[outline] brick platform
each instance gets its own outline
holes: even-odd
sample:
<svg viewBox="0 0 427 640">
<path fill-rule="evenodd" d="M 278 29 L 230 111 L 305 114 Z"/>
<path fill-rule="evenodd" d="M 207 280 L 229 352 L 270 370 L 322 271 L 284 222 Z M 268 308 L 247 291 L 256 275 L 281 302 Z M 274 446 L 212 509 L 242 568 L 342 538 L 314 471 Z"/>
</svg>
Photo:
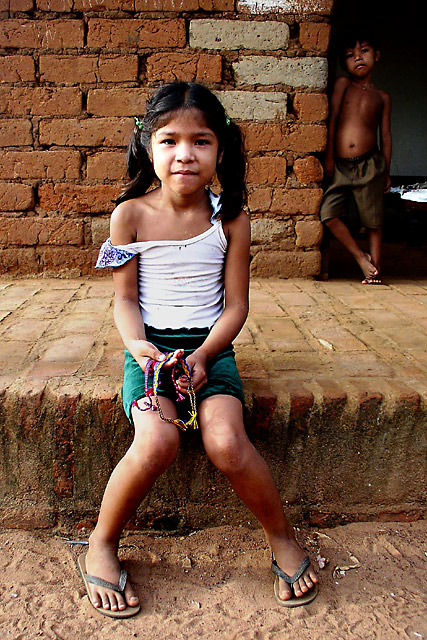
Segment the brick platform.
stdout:
<svg viewBox="0 0 427 640">
<path fill-rule="evenodd" d="M 251 286 L 251 313 L 236 343 L 237 358 L 245 389 L 247 429 L 253 441 L 269 461 L 292 520 L 324 525 L 371 519 L 416 519 L 425 516 L 427 381 L 427 280 L 390 282 L 387 286 L 365 287 L 355 281 L 253 280 Z M 112 284 L 110 278 L 70 280 L 50 279 L 0 280 L 1 390 L 0 522 L 5 526 L 22 527 L 84 526 L 94 522 L 107 477 L 133 437 L 121 407 L 122 344 L 112 320 Z M 224 480 L 205 458 L 197 433 L 185 437 L 177 461 L 154 488 L 135 519 L 134 526 L 179 529 L 235 522 L 248 524 L 252 520 Z"/>
</svg>

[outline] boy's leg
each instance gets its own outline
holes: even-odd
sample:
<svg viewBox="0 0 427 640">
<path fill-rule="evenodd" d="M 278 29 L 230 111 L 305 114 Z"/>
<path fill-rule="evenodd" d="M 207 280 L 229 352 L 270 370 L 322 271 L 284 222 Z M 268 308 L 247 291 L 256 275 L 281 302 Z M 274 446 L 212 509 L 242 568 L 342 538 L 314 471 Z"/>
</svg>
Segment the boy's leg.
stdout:
<svg viewBox="0 0 427 640">
<path fill-rule="evenodd" d="M 244 428 L 241 402 L 232 396 L 218 395 L 205 399 L 199 406 L 199 418 L 203 441 L 207 453 L 214 465 L 226 475 L 235 491 L 263 526 L 269 543 L 279 566 L 289 575 L 293 575 L 307 555 L 297 542 L 293 530 L 284 513 L 280 497 L 268 466 L 249 440 Z M 310 590 L 318 580 L 314 571 L 310 566 L 294 586 L 295 595 L 300 596 Z M 280 578 L 279 597 L 286 600 L 293 596 L 289 585 Z"/>
<path fill-rule="evenodd" d="M 120 573 L 120 567 L 117 555 L 120 536 L 125 525 L 134 514 L 140 503 L 148 493 L 155 481 L 172 463 L 176 455 L 180 440 L 179 431 L 175 425 L 161 421 L 157 413 L 150 410 L 142 412 L 133 407 L 132 412 L 135 428 L 134 442 L 114 470 L 106 487 L 97 524 L 89 540 L 89 550 L 86 557 L 86 573 L 118 585 Z M 118 594 L 108 589 L 90 584 L 90 598 L 95 607 L 101 607 L 115 611 L 125 609 L 127 605 L 135 607 L 138 603 L 138 599 L 129 583 L 125 591 L 126 601 Z M 166 416 L 176 417 L 175 404 L 166 398 L 159 398 Z"/>
<path fill-rule="evenodd" d="M 325 223 L 330 231 L 353 256 L 359 265 L 366 278 L 372 278 L 377 275 L 378 271 L 372 260 L 370 255 L 362 251 L 354 239 L 347 227 L 341 219 L 337 217 L 325 220 Z"/>
<path fill-rule="evenodd" d="M 373 265 L 377 268 L 379 274 L 381 270 L 381 255 L 382 233 L 382 228 L 377 228 L 375 229 L 367 229 L 368 235 L 369 249 Z"/>
</svg>

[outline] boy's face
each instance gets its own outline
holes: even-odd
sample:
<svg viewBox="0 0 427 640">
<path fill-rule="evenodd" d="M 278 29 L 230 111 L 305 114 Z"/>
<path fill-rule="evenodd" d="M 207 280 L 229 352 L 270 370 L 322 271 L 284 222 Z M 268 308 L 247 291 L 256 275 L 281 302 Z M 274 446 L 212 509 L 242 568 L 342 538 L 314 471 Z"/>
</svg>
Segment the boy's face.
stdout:
<svg viewBox="0 0 427 640">
<path fill-rule="evenodd" d="M 347 48 L 345 52 L 345 62 L 346 68 L 349 74 L 358 78 L 363 78 L 372 72 L 375 64 L 379 58 L 379 51 L 377 51 L 366 41 L 361 42 L 357 41 L 354 47 Z"/>
</svg>

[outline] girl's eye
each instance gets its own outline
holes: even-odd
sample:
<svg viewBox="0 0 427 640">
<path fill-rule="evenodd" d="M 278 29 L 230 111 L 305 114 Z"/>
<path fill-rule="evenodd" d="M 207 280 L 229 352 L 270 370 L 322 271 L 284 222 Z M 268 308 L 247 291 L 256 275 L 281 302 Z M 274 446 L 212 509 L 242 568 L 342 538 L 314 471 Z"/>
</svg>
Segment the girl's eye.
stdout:
<svg viewBox="0 0 427 640">
<path fill-rule="evenodd" d="M 172 139 L 163 139 L 165 140 L 161 140 L 161 144 L 166 145 L 174 145 L 175 143 L 176 142 Z"/>
<path fill-rule="evenodd" d="M 204 139 L 200 139 L 195 142 L 195 144 L 201 146 L 208 145 L 210 144 L 208 140 Z"/>
</svg>

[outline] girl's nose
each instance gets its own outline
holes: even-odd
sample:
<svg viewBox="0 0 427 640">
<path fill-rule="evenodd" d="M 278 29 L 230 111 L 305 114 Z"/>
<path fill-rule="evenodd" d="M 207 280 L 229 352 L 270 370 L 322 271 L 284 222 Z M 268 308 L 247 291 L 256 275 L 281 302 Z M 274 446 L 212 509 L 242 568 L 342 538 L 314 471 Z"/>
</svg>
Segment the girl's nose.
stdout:
<svg viewBox="0 0 427 640">
<path fill-rule="evenodd" d="M 194 159 L 194 155 L 191 146 L 186 144 L 177 145 L 176 156 L 177 161 L 182 162 L 190 162 Z"/>
</svg>

